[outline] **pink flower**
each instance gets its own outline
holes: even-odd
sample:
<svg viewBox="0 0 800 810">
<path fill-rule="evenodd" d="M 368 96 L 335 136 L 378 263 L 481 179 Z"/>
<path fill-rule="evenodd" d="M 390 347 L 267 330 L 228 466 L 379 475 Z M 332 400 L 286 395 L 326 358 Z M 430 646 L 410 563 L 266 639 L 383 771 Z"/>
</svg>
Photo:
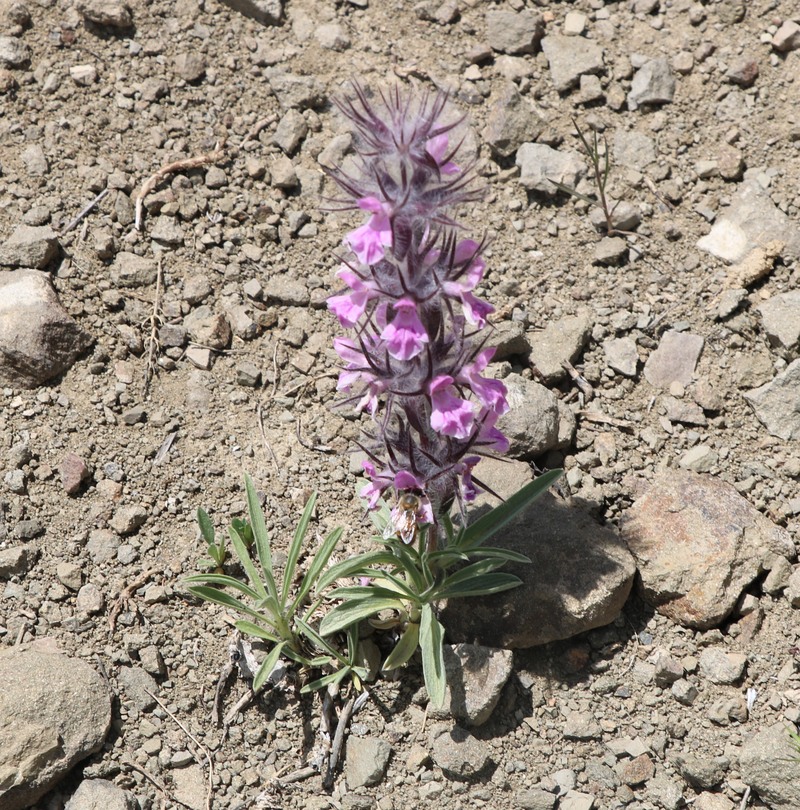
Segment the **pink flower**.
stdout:
<svg viewBox="0 0 800 810">
<path fill-rule="evenodd" d="M 474 289 L 483 277 L 486 267 L 485 261 L 478 253 L 480 245 L 472 239 L 466 239 L 459 242 L 456 246 L 454 253 L 454 260 L 455 264 L 460 265 L 471 259 L 466 271 L 459 280 L 461 289 L 466 291 Z"/>
<path fill-rule="evenodd" d="M 398 491 L 414 489 L 422 489 L 425 482 L 410 472 L 405 470 L 399 470 L 394 477 L 394 488 Z"/>
<path fill-rule="evenodd" d="M 421 352 L 425 344 L 429 342 L 429 338 L 417 314 L 417 305 L 412 299 L 402 298 L 393 305 L 396 312 L 395 318 L 382 331 L 380 337 L 386 342 L 389 354 L 396 359 L 405 361 L 413 358 Z"/>
<path fill-rule="evenodd" d="M 494 311 L 494 307 L 488 303 L 476 297 L 470 292 L 462 292 L 461 297 L 463 308 L 463 312 L 467 322 L 479 328 L 485 327 L 487 316 Z"/>
<path fill-rule="evenodd" d="M 448 375 L 441 375 L 434 378 L 429 384 L 428 389 L 432 405 L 431 420 L 431 427 L 437 432 L 459 439 L 467 439 L 472 431 L 475 419 L 475 409 L 472 403 L 454 395 L 453 378 Z"/>
<path fill-rule="evenodd" d="M 426 150 L 436 162 L 441 173 L 447 175 L 458 173 L 460 170 L 458 166 L 452 162 L 448 161 L 443 163 L 448 151 L 449 145 L 448 135 L 444 133 L 429 139 L 426 144 Z"/>
<path fill-rule="evenodd" d="M 506 413 L 509 409 L 506 397 L 507 390 L 504 384 L 498 380 L 481 376 L 480 374 L 487 366 L 495 352 L 495 348 L 489 348 L 480 352 L 472 363 L 465 366 L 456 377 L 458 381 L 469 386 L 483 406 L 500 415 Z"/>
<path fill-rule="evenodd" d="M 362 462 L 362 467 L 371 480 L 371 481 L 359 490 L 359 496 L 363 499 L 367 501 L 370 509 L 374 509 L 377 505 L 384 490 L 391 485 L 392 481 L 391 472 L 388 470 L 378 474 L 373 462 L 366 460 Z"/>
<path fill-rule="evenodd" d="M 358 275 L 344 266 L 337 272 L 337 276 L 351 288 L 353 292 L 330 297 L 327 303 L 329 308 L 337 317 L 342 325 L 348 328 L 352 328 L 362 316 L 366 308 L 368 301 L 376 296 L 374 285 L 364 282 Z"/>
<path fill-rule="evenodd" d="M 337 384 L 337 391 L 349 391 L 356 382 L 362 382 L 366 387 L 363 395 L 357 406 L 356 411 L 367 410 L 374 416 L 379 404 L 379 397 L 384 391 L 386 387 L 384 382 L 378 379 L 371 370 L 363 353 L 349 338 L 334 338 L 334 347 L 341 358 L 346 364 L 345 369 L 340 372 Z"/>
<path fill-rule="evenodd" d="M 387 207 L 375 197 L 365 197 L 358 200 L 358 206 L 365 210 L 371 211 L 372 215 L 366 224 L 349 233 L 344 240 L 354 252 L 361 263 L 368 265 L 375 264 L 384 257 L 384 248 L 392 245 L 392 229 Z"/>
<path fill-rule="evenodd" d="M 467 502 L 471 502 L 475 500 L 478 490 L 472 479 L 472 471 L 474 467 L 480 460 L 480 456 L 469 456 L 464 458 L 459 466 L 459 473 L 461 477 L 461 489 L 463 498 Z"/>
<path fill-rule="evenodd" d="M 476 445 L 499 454 L 503 454 L 507 452 L 509 448 L 509 440 L 500 430 L 495 427 L 498 415 L 491 410 L 482 415 L 481 424 L 475 443 Z"/>
</svg>

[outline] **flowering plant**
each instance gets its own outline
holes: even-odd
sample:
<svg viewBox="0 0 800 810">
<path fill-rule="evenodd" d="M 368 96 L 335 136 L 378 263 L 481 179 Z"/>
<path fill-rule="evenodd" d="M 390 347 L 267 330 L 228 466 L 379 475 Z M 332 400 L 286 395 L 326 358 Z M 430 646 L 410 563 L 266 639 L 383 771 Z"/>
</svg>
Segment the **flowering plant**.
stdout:
<svg viewBox="0 0 800 810">
<path fill-rule="evenodd" d="M 255 677 L 256 689 L 267 682 L 280 657 L 323 674 L 303 689 L 318 689 L 348 679 L 358 687 L 368 674 L 360 662 L 358 624 L 365 620 L 394 634 L 396 643 L 382 666 L 385 671 L 404 665 L 420 648 L 426 686 L 433 705 L 441 706 L 445 700 L 444 629 L 437 617 L 439 602 L 451 598 L 492 594 L 520 585 L 519 578 L 498 570 L 508 562 L 529 562 L 524 555 L 485 543 L 553 483 L 561 471 L 549 471 L 470 524 L 465 507 L 474 500 L 482 484 L 472 473 L 482 456 L 506 452 L 509 442 L 495 424 L 508 409 L 504 384 L 485 373 L 495 351 L 485 346 L 491 305 L 474 295 L 487 267 L 482 255 L 486 242 L 465 238 L 454 216 L 456 207 L 479 199 L 474 161 L 460 159 L 461 141 L 450 142 L 463 122 L 448 118 L 445 94 L 412 96 L 395 89 L 373 103 L 357 84 L 354 97 L 338 104 L 357 132 L 356 170 L 333 169 L 331 175 L 341 190 L 340 208 L 367 212 L 367 221 L 345 236 L 346 253 L 337 274 L 347 289 L 329 299 L 329 307 L 350 335 L 333 341 L 343 364 L 337 388 L 373 419 L 361 445 L 368 458 L 362 463 L 369 481 L 358 491 L 379 532 L 375 549 L 328 566 L 342 531 L 336 528 L 319 547 L 296 587 L 301 546 L 313 511 L 314 499 L 307 504 L 288 552 L 282 585 L 276 580 L 265 520 L 252 480 L 245 478 L 250 521 L 235 521 L 229 531 L 233 549 L 248 583 L 220 571 L 187 577 L 190 593 L 241 613 L 238 629 L 274 644 Z M 224 564 L 225 547 L 217 543 L 209 517 L 199 510 L 201 533 L 220 569 Z M 325 599 L 338 602 L 317 622 Z M 358 578 L 359 585 L 334 585 L 348 578 Z"/>
<path fill-rule="evenodd" d="M 356 171 L 337 168 L 329 172 L 343 194 L 338 200 L 341 209 L 367 211 L 367 221 L 344 237 L 347 253 L 337 274 L 348 290 L 329 299 L 329 307 L 352 336 L 335 338 L 334 345 L 344 365 L 337 386 L 357 408 L 373 416 L 373 427 L 360 445 L 368 457 L 362 465 L 370 481 L 359 491 L 370 510 L 378 509 L 386 492 L 394 491 L 396 506 L 380 522 L 385 550 L 369 552 L 344 564 L 340 576 L 358 576 L 369 583 L 337 589 L 332 595 L 344 600 L 321 622 L 321 633 L 333 633 L 355 622 L 389 609 L 400 630 L 399 642 L 384 668 L 405 664 L 420 643 L 426 683 L 431 699 L 438 704 L 444 699 L 443 630 L 434 610 L 439 599 L 493 593 L 521 584 L 518 578 L 496 570 L 509 560 L 528 561 L 501 549 L 479 548 L 490 535 L 552 483 L 558 472 L 534 482 L 496 510 L 479 532 L 467 530 L 466 505 L 475 499 L 480 483 L 472 474 L 482 455 L 506 452 L 509 443 L 495 424 L 508 409 L 503 382 L 483 375 L 495 351 L 486 344 L 487 317 L 494 309 L 473 293 L 487 269 L 482 254 L 486 242 L 463 238 L 454 214 L 455 207 L 479 199 L 474 161 L 460 161 L 461 141 L 450 143 L 462 120 L 448 120 L 446 95 L 405 96 L 396 88 L 372 101 L 362 87 L 354 86 L 355 97 L 337 104 L 356 129 Z M 458 502 L 462 526 L 456 530 L 449 517 L 453 504 Z M 469 560 L 469 564 L 452 574 L 448 570 Z"/>
</svg>

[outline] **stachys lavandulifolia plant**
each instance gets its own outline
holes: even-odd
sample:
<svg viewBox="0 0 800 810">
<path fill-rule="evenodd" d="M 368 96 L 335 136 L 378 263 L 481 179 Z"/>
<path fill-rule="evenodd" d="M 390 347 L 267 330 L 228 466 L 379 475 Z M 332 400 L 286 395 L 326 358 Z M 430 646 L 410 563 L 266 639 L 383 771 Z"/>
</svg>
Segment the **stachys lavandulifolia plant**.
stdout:
<svg viewBox="0 0 800 810">
<path fill-rule="evenodd" d="M 337 201 L 343 209 L 364 210 L 367 220 L 343 238 L 347 251 L 337 275 L 348 290 L 330 298 L 327 305 L 350 334 L 333 341 L 344 366 L 338 385 L 358 408 L 374 416 L 374 429 L 363 446 L 370 459 L 363 464 L 370 481 L 360 493 L 373 509 L 388 489 L 399 497 L 392 518 L 398 532 L 411 507 L 415 523 L 431 525 L 427 542 L 429 551 L 446 541 L 440 524 L 455 500 L 462 506 L 476 497 L 473 469 L 483 454 L 504 453 L 509 444 L 495 423 L 508 408 L 505 385 L 483 374 L 495 351 L 485 347 L 487 317 L 494 309 L 474 293 L 485 272 L 484 242 L 466 237 L 454 217 L 457 206 L 480 199 L 473 161 L 461 159 L 461 142 L 455 137 L 463 120 L 447 118 L 447 96 L 442 93 L 413 96 L 396 88 L 373 99 L 357 84 L 352 98 L 337 103 L 356 131 L 356 170 L 338 168 L 329 172 L 343 194 Z"/>
</svg>

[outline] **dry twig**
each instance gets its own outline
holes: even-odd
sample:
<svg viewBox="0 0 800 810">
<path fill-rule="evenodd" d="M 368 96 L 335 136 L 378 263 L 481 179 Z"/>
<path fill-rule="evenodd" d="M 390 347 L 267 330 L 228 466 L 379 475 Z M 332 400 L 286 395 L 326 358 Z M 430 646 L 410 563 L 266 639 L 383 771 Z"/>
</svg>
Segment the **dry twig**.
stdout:
<svg viewBox="0 0 800 810">
<path fill-rule="evenodd" d="M 147 399 L 149 390 L 149 385 L 155 369 L 155 365 L 154 356 L 159 345 L 157 335 L 160 322 L 159 311 L 162 282 L 163 273 L 162 258 L 159 256 L 157 264 L 157 270 L 156 287 L 152 313 L 150 317 L 150 334 L 148 340 L 148 352 L 144 378 L 143 393 L 143 398 Z"/>
<path fill-rule="evenodd" d="M 331 750 L 325 775 L 323 779 L 323 787 L 328 790 L 333 786 L 334 774 L 341 756 L 344 740 L 345 732 L 353 713 L 356 697 L 352 696 L 343 707 L 338 719 L 335 735 L 331 746 Z"/>
<path fill-rule="evenodd" d="M 255 123 L 242 142 L 242 146 L 252 141 L 256 141 L 260 132 L 264 130 L 264 129 L 277 121 L 277 116 L 274 114 L 261 119 Z"/>
<path fill-rule="evenodd" d="M 592 387 L 586 379 L 567 361 L 563 361 L 561 364 L 578 389 L 585 398 L 586 403 L 594 397 L 594 392 Z"/>
<path fill-rule="evenodd" d="M 215 163 L 221 160 L 225 155 L 225 142 L 221 141 L 216 145 L 215 149 L 211 152 L 197 156 L 176 161 L 162 167 L 145 181 L 135 200 L 135 227 L 137 231 L 142 231 L 142 216 L 144 200 L 154 189 L 161 180 L 172 174 Z"/>
<path fill-rule="evenodd" d="M 89 203 L 78 213 L 74 219 L 64 226 L 61 232 L 62 236 L 72 230 L 100 203 L 109 192 L 109 188 L 105 188 Z"/>
<path fill-rule="evenodd" d="M 152 774 L 132 760 L 124 756 L 121 760 L 121 764 L 132 769 L 143 775 L 149 781 L 162 793 L 163 798 L 187 808 L 193 810 L 192 806 L 185 803 L 170 794 L 166 786 Z"/>
<path fill-rule="evenodd" d="M 112 606 L 109 616 L 109 626 L 112 634 L 116 627 L 116 621 L 123 608 L 128 602 L 135 591 L 149 580 L 153 575 L 157 573 L 157 569 L 149 569 L 122 590 Z"/>
<path fill-rule="evenodd" d="M 267 440 L 263 416 L 263 405 L 259 403 L 256 410 L 259 428 L 265 447 L 271 456 L 277 472 L 280 472 L 280 467 L 276 456 L 268 440 Z"/>
<path fill-rule="evenodd" d="M 202 753 L 205 758 L 208 769 L 208 784 L 206 798 L 206 810 L 211 810 L 211 802 L 213 787 L 213 780 L 214 770 L 213 761 L 209 749 L 200 742 L 154 693 L 146 689 L 147 694 L 155 700 L 162 709 L 176 724 L 197 747 Z M 199 765 L 203 766 L 203 763 L 194 751 L 192 753 Z"/>
<path fill-rule="evenodd" d="M 607 415 L 597 411 L 585 410 L 581 410 L 576 414 L 586 420 L 593 423 L 610 425 L 630 432 L 634 431 L 635 427 L 633 423 Z"/>
</svg>

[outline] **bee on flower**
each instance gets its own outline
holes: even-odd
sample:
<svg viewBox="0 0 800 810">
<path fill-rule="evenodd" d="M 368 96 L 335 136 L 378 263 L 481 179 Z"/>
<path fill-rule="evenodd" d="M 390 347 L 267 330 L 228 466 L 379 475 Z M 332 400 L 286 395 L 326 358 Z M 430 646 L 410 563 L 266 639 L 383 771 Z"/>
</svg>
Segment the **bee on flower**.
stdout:
<svg viewBox="0 0 800 810">
<path fill-rule="evenodd" d="M 385 540 L 396 535 L 407 545 L 413 544 L 417 538 L 419 529 L 433 522 L 433 515 L 430 503 L 426 498 L 411 491 L 404 491 L 399 494 L 396 503 L 391 512 L 391 519 L 384 531 Z"/>
</svg>

